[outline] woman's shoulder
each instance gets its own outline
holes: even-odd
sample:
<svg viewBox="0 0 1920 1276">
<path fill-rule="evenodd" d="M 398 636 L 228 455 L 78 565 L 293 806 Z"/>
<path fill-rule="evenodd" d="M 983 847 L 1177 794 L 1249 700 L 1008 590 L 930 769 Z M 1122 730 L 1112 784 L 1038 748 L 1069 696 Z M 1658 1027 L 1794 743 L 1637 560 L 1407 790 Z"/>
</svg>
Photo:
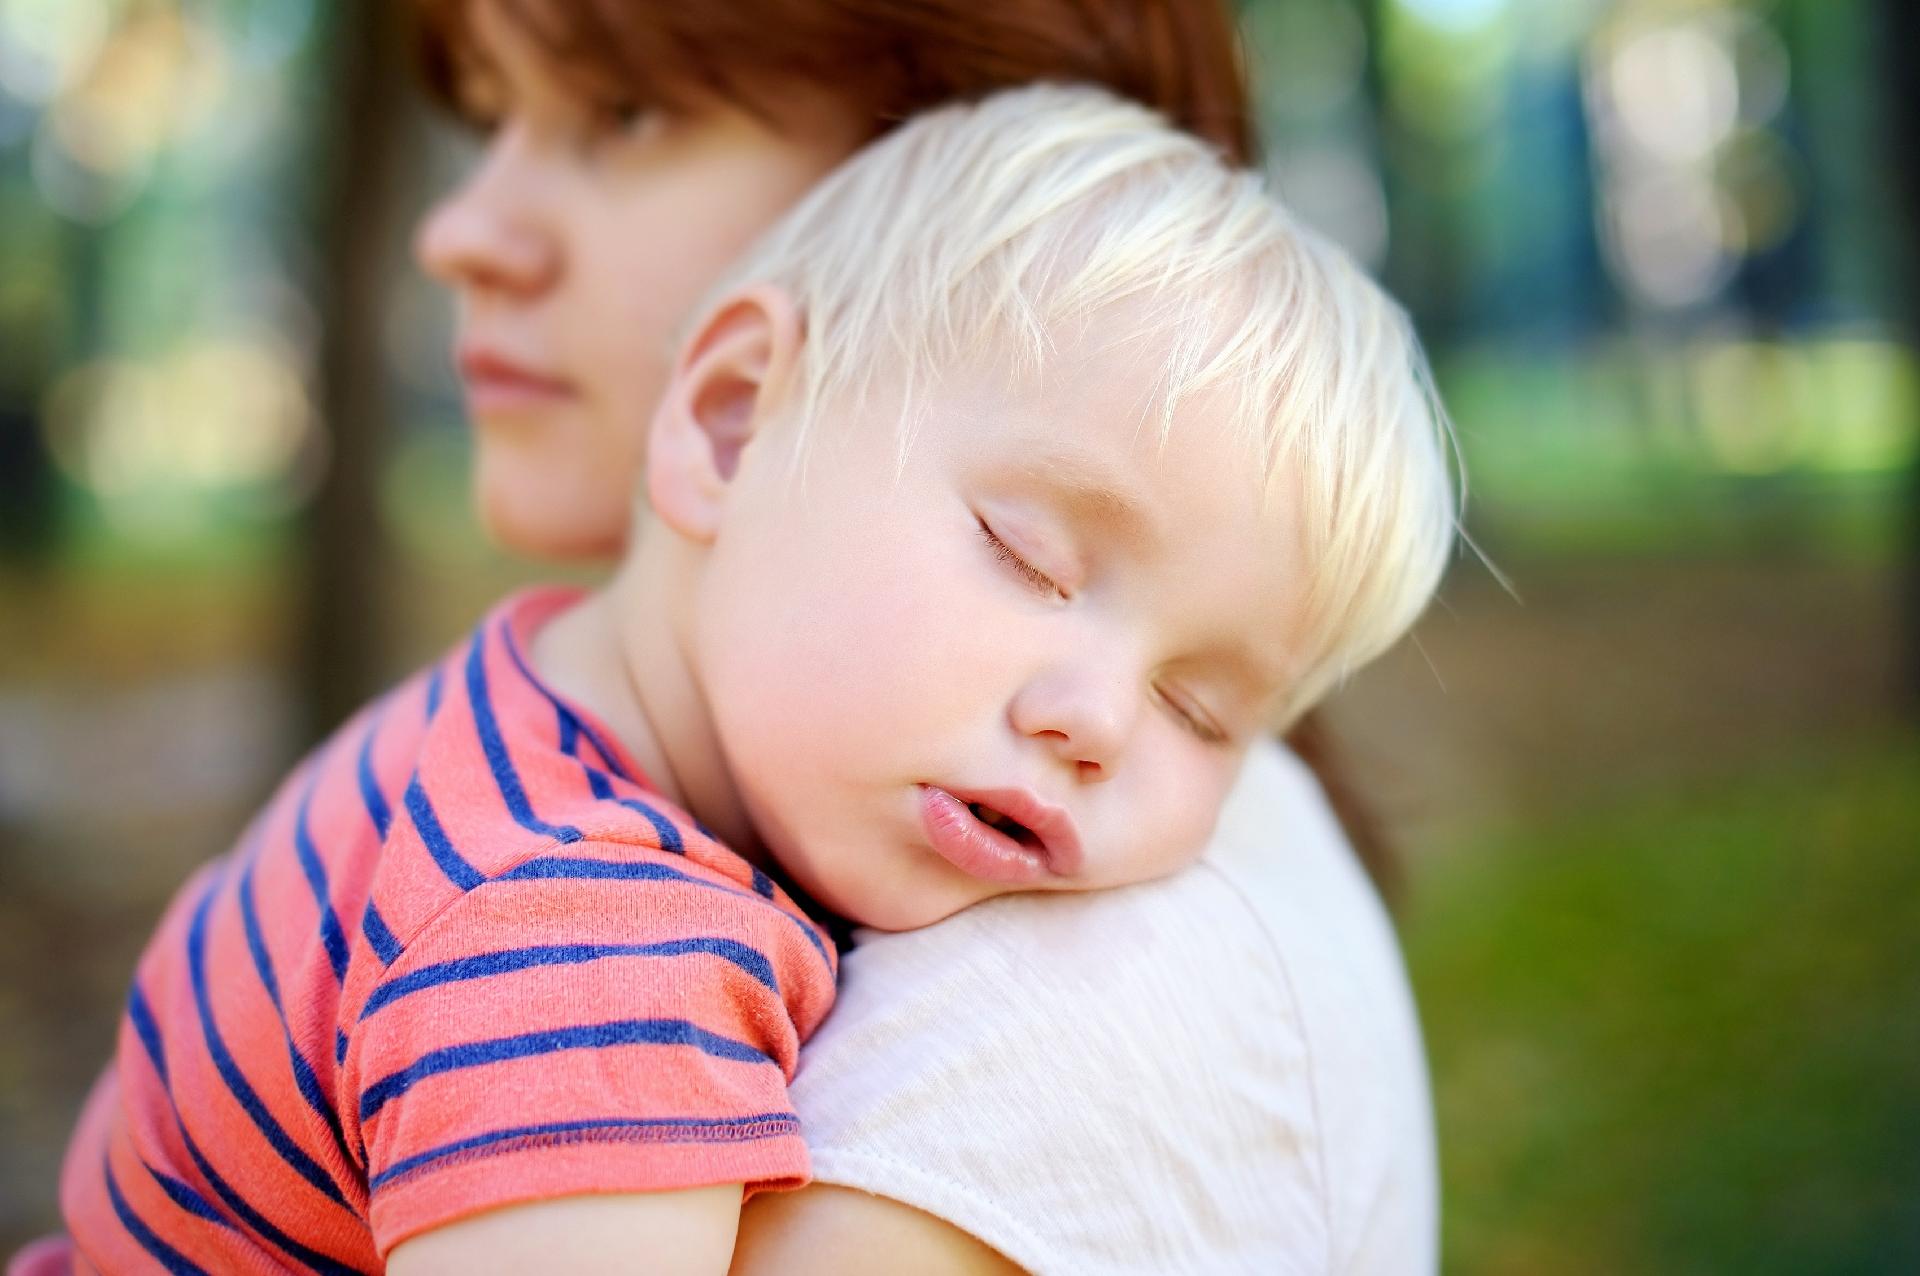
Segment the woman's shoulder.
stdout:
<svg viewBox="0 0 1920 1276">
<path fill-rule="evenodd" d="M 844 961 L 841 1003 L 806 1053 L 795 1091 L 821 1180 L 889 1195 L 953 1222 L 1030 1267 L 1107 1270 L 1351 1269 L 1363 1235 L 1395 1235 L 1393 1271 L 1407 1269 L 1406 1250 L 1429 1248 L 1433 1204 L 1431 1122 L 1418 1030 L 1391 928 L 1308 772 L 1281 749 L 1264 747 L 1251 759 L 1201 863 L 1164 881 L 1087 896 L 1029 896 L 990 901 L 926 931 L 869 937 Z"/>
<path fill-rule="evenodd" d="M 973 1024 L 1022 1014 L 1075 1017 L 1083 1009 L 1116 1032 L 1130 1032 L 1137 1017 L 1177 1023 L 1203 1037 L 1247 1035 L 1266 1042 L 1292 1035 L 1311 1054 L 1327 1035 L 1370 1035 L 1414 1030 L 1413 1010 L 1393 926 L 1309 770 L 1283 748 L 1264 745 L 1250 757 L 1201 860 L 1186 870 L 1159 881 L 1085 895 L 1029 894 L 991 900 L 925 930 L 893 934 L 863 932 L 844 965 L 839 1031 L 846 1032 L 871 1008 L 896 1018 L 911 997 L 930 1019 L 952 1010 Z M 983 1004 L 975 1000 L 981 979 L 1005 988 L 1006 997 Z M 1218 1015 L 1220 1008 L 1261 1009 L 1260 1015 Z M 1339 1010 L 1332 1024 L 1317 1022 L 1329 1007 Z"/>
</svg>

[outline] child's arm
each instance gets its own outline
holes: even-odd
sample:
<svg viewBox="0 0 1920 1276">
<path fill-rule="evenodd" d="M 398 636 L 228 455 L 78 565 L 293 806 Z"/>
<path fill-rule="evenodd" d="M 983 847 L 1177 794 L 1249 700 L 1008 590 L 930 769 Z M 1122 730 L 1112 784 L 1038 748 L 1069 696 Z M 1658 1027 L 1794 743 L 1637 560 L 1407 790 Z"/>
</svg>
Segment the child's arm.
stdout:
<svg viewBox="0 0 1920 1276">
<path fill-rule="evenodd" d="M 755 1198 L 741 1223 L 730 1276 L 889 1276 L 903 1271 L 925 1276 L 1015 1276 L 1023 1270 L 978 1239 L 950 1223 L 901 1202 L 844 1187 L 820 1184 L 796 1191 L 765 1193 Z"/>
<path fill-rule="evenodd" d="M 574 1259 L 570 1230 L 583 1216 L 633 1244 L 584 1247 L 579 1270 L 641 1270 L 696 1271 L 699 1254 L 710 1253 L 713 1276 L 726 1271 L 744 1188 L 788 1187 L 809 1178 L 807 1154 L 788 1091 L 802 1035 L 823 1016 L 832 994 L 833 952 L 802 917 L 699 861 L 691 832 L 683 854 L 593 837 L 474 886 L 405 940 L 378 984 L 343 1006 L 349 1034 L 341 1062 L 341 1088 L 359 1100 L 345 1105 L 342 1137 L 362 1165 L 370 1195 L 367 1217 L 378 1249 L 403 1271 L 544 1271 Z M 538 1222 L 527 1250 L 516 1221 Z M 655 1234 L 675 1237 L 671 1248 L 649 1244 Z"/>
<path fill-rule="evenodd" d="M 667 1276 L 719 1276 L 728 1269 L 740 1217 L 742 1185 L 730 1184 L 671 1192 L 572 1196 L 506 1207 L 466 1218 L 404 1241 L 393 1249 L 386 1268 L 390 1276 L 464 1276 L 538 1271 L 573 1274 L 658 1273 Z"/>
</svg>

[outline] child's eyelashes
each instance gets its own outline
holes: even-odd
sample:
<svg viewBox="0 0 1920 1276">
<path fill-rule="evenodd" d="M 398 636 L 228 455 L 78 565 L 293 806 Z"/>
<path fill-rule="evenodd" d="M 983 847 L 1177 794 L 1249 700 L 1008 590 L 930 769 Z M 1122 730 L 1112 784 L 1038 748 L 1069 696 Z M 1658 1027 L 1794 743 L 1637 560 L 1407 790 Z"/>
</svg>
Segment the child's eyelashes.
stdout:
<svg viewBox="0 0 1920 1276">
<path fill-rule="evenodd" d="M 999 559 L 1037 593 L 1064 600 L 1069 596 L 1053 578 L 1031 564 L 1003 540 L 984 519 L 975 517 L 982 536 L 995 556 Z"/>
<path fill-rule="evenodd" d="M 1036 594 L 1063 601 L 1071 596 L 1055 579 L 1032 564 L 1002 538 L 984 518 L 976 515 L 976 522 L 981 536 L 994 556 Z M 1177 689 L 1156 686 L 1155 693 L 1184 729 L 1204 744 L 1214 748 L 1232 744 L 1232 736 L 1215 723 L 1208 714 Z"/>
<path fill-rule="evenodd" d="M 1211 746 L 1221 746 L 1230 743 L 1230 736 L 1207 718 L 1208 717 L 1179 694 L 1161 688 L 1158 692 L 1161 699 L 1181 721 L 1183 726 L 1202 742 Z"/>
</svg>

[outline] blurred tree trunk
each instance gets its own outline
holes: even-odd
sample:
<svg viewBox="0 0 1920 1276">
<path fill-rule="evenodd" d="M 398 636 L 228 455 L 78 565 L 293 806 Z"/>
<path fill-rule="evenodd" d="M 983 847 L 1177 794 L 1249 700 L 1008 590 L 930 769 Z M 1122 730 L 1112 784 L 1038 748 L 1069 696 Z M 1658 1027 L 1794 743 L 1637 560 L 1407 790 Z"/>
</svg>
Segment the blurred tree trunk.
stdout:
<svg viewBox="0 0 1920 1276">
<path fill-rule="evenodd" d="M 299 674 L 307 740 L 337 724 L 371 692 L 380 673 L 383 566 L 390 551 L 382 530 L 377 498 L 382 442 L 389 423 L 379 323 L 383 292 L 383 232 L 393 213 L 402 67 L 397 6 L 378 0 L 338 0 L 330 7 L 328 53 L 320 98 L 332 115 L 320 145 L 317 307 L 321 324 L 317 390 L 320 410 L 330 444 L 329 468 L 308 515 Z"/>
<path fill-rule="evenodd" d="M 1906 276 L 1891 294 L 1904 299 L 1906 312 L 1897 316 L 1911 350 L 1920 354 L 1920 300 L 1914 290 L 1920 283 L 1920 78 L 1914 74 L 1913 59 L 1920 46 L 1920 7 L 1911 0 L 1878 0 L 1880 64 L 1876 69 L 1888 116 L 1888 160 L 1898 177 L 1899 212 Z M 1905 670 L 1909 708 L 1920 712 L 1920 459 L 1910 464 L 1906 518 L 1907 547 L 1903 594 Z M 1909 429 L 1920 434 L 1920 420 L 1909 421 Z"/>
</svg>

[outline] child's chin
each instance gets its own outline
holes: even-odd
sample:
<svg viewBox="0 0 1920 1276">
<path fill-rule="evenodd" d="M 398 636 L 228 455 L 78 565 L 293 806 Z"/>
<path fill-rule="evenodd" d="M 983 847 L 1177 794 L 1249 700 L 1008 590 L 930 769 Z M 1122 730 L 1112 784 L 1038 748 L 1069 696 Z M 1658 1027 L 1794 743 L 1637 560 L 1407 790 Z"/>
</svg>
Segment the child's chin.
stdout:
<svg viewBox="0 0 1920 1276">
<path fill-rule="evenodd" d="M 885 932 L 908 931 L 930 926 L 957 913 L 974 901 L 970 899 L 948 899 L 885 897 L 863 894 L 855 890 L 847 898 L 830 901 L 824 897 L 816 897 L 837 915 L 864 928 Z"/>
</svg>

